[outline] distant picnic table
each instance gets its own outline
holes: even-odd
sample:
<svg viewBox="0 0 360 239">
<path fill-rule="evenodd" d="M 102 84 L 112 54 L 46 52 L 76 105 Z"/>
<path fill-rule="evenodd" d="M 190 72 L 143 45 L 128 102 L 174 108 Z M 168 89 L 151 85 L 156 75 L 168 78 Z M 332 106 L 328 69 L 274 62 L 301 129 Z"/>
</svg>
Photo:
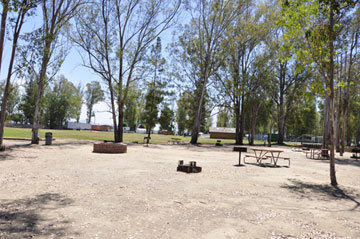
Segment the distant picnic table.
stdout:
<svg viewBox="0 0 360 239">
<path fill-rule="evenodd" d="M 287 161 L 288 161 L 288 166 L 290 166 L 290 158 L 286 157 L 280 157 L 280 154 L 284 152 L 284 151 L 279 149 L 261 148 L 252 148 L 250 149 L 254 151 L 254 155 L 248 155 L 250 154 L 245 155 L 244 159 L 244 163 L 247 157 L 251 157 L 256 159 L 256 161 L 258 164 L 262 164 L 262 161 L 265 160 L 270 159 L 274 166 L 275 168 L 277 165 L 277 163 L 279 159 L 283 159 Z"/>
<path fill-rule="evenodd" d="M 169 143 L 176 144 L 183 143 L 183 141 L 179 138 L 171 138 L 171 141 L 170 139 Z"/>
<path fill-rule="evenodd" d="M 329 158 L 328 149 L 324 148 L 309 148 L 308 152 L 306 152 L 306 157 L 312 159 L 320 159 L 324 158 L 327 159 Z"/>
</svg>

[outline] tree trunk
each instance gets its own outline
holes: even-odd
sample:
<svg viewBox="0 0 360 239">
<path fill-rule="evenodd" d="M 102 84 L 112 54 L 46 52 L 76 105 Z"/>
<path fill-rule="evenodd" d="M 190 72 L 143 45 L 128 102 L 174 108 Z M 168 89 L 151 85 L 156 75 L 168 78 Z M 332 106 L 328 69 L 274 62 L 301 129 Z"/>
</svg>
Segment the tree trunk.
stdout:
<svg viewBox="0 0 360 239">
<path fill-rule="evenodd" d="M 123 142 L 123 110 L 124 106 L 123 103 L 119 103 L 121 104 L 118 107 L 118 125 L 117 129 L 118 131 L 117 133 L 118 137 L 118 141 L 115 142 Z"/>
<path fill-rule="evenodd" d="M 46 75 L 47 66 L 50 59 L 50 51 L 51 41 L 47 39 L 44 49 L 42 63 L 40 73 L 38 80 L 38 89 L 37 94 L 36 105 L 34 115 L 34 119 L 32 131 L 32 139 L 31 143 L 34 144 L 39 144 L 38 129 L 39 131 L 40 122 L 41 110 L 42 106 L 42 102 L 44 87 Z"/>
<path fill-rule="evenodd" d="M 284 95 L 285 82 L 286 72 L 286 66 L 284 63 L 280 63 L 280 68 L 279 87 L 279 103 L 278 107 L 279 111 L 278 118 L 278 144 L 280 145 L 284 144 L 284 134 L 285 122 Z"/>
<path fill-rule="evenodd" d="M 5 88 L 4 93 L 2 99 L 1 109 L 0 124 L 0 151 L 4 151 L 5 149 L 4 145 L 3 144 L 4 131 L 6 116 L 6 109 L 9 92 L 9 87 L 7 82 Z"/>
<path fill-rule="evenodd" d="M 149 144 L 151 133 L 151 128 L 146 129 L 148 130 L 147 143 L 148 144 Z"/>
<path fill-rule="evenodd" d="M 331 0 L 330 6 L 329 27 L 329 33 L 330 39 L 329 43 L 330 53 L 330 58 L 329 77 L 330 75 L 329 83 L 330 95 L 329 99 L 330 109 L 330 175 L 331 185 L 336 186 L 337 184 L 335 168 L 335 159 L 334 136 L 334 40 L 335 37 L 334 28 L 335 23 L 334 18 L 334 11 L 335 0 Z"/>
<path fill-rule="evenodd" d="M 207 82 L 208 68 L 206 67 L 202 86 L 201 93 L 198 103 L 198 107 L 196 115 L 195 120 L 192 131 L 192 135 L 190 143 L 193 144 L 197 144 L 200 127 L 201 119 L 202 107 L 204 99 Z"/>
<path fill-rule="evenodd" d="M 92 113 L 92 107 L 93 109 L 92 104 L 90 104 L 88 108 L 87 117 L 87 123 L 90 124 L 91 123 Z"/>
<path fill-rule="evenodd" d="M 17 45 L 18 40 L 23 23 L 26 10 L 21 10 L 23 11 L 19 13 L 14 29 L 14 33 L 12 45 L 12 49 L 11 56 L 9 64 L 7 77 L 1 105 L 0 127 L 0 150 L 4 152 L 5 148 L 3 144 L 4 131 L 6 116 L 6 111 L 8 99 L 10 93 L 10 89 L 11 79 L 13 67 L 15 56 Z"/>
<path fill-rule="evenodd" d="M 108 85 L 110 92 L 111 110 L 113 122 L 114 132 L 114 140 L 115 142 L 119 142 L 118 135 L 118 130 L 116 117 L 116 113 L 115 102 L 114 93 L 111 81 L 109 79 L 108 81 Z"/>
<path fill-rule="evenodd" d="M 268 139 L 268 146 L 271 147 L 272 133 L 273 124 L 273 120 L 271 120 L 270 125 L 270 131 Z"/>
<path fill-rule="evenodd" d="M 343 110 L 342 127 L 341 137 L 341 141 L 340 156 L 343 156 L 343 154 L 345 150 L 345 135 L 347 124 L 347 118 L 348 104 L 346 100 L 344 102 Z"/>
<path fill-rule="evenodd" d="M 260 107 L 260 105 L 258 104 L 253 106 L 255 107 L 254 108 L 252 112 L 251 127 L 251 136 L 249 144 L 252 145 L 254 145 L 254 139 L 256 126 L 257 120 L 258 111 Z"/>
<path fill-rule="evenodd" d="M 245 97 L 244 93 L 242 93 L 241 102 L 241 114 L 240 127 L 239 144 L 242 145 L 243 145 L 244 128 L 245 126 L 245 105 L 244 103 Z"/>
<path fill-rule="evenodd" d="M 336 142 L 335 140 L 336 148 L 336 152 L 340 152 L 340 142 L 341 130 L 342 132 L 341 126 L 342 104 L 342 96 L 341 87 L 339 87 L 337 93 L 337 99 L 338 105 L 336 115 L 334 122 L 336 127 L 335 128 L 335 136 Z"/>
<path fill-rule="evenodd" d="M 236 145 L 240 145 L 240 103 L 238 99 L 236 99 L 236 101 L 234 105 L 235 105 L 234 107 L 235 111 L 234 114 L 235 112 L 236 126 L 236 133 L 235 138 L 236 142 L 235 143 Z"/>
<path fill-rule="evenodd" d="M 280 145 L 284 144 L 284 127 L 285 129 L 284 108 L 283 97 L 281 94 L 280 99 L 279 111 L 278 120 L 278 144 Z"/>
<path fill-rule="evenodd" d="M 0 38 L 0 71 L 1 73 L 2 61 L 3 52 L 4 44 L 4 40 L 6 32 L 6 23 L 7 19 L 8 7 L 9 0 L 6 0 L 2 1 L 3 8 L 1 20 Z"/>
<path fill-rule="evenodd" d="M 323 148 L 327 148 L 329 147 L 330 137 L 330 99 L 329 99 L 330 97 L 327 91 L 326 92 L 325 98 L 324 113 L 323 131 L 323 141 L 322 146 Z"/>
<path fill-rule="evenodd" d="M 38 130 L 40 126 L 41 107 L 42 105 L 43 86 L 43 83 L 39 83 L 38 86 L 37 96 L 35 104 L 36 105 L 35 108 L 33 124 L 32 133 L 32 139 L 31 143 L 34 144 L 39 144 Z"/>
</svg>

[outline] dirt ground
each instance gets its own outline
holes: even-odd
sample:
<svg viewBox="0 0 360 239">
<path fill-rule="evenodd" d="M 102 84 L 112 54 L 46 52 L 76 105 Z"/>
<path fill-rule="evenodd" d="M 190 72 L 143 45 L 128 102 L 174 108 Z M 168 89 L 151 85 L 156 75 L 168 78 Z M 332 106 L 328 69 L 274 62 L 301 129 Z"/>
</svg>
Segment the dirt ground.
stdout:
<svg viewBox="0 0 360 239">
<path fill-rule="evenodd" d="M 129 145 L 127 154 L 100 154 L 92 153 L 92 142 L 84 141 L 56 140 L 52 146 L 39 145 L 33 146 L 23 141 L 6 141 L 7 151 L 0 153 L 0 238 L 176 238 L 360 238 L 360 161 L 350 160 L 350 153 L 346 153 L 344 157 L 338 157 L 336 170 L 339 188 L 329 187 L 329 161 L 307 159 L 303 152 L 294 152 L 289 148 L 283 148 L 283 155 L 291 158 L 291 168 L 285 167 L 286 162 L 279 160 L 280 167 L 262 167 L 255 164 L 254 159 L 247 160 L 248 164 L 242 167 L 235 166 L 238 162 L 238 152 L 232 152 L 232 147 L 173 145 L 151 145 L 147 147 L 140 145 Z M 178 160 L 190 161 L 194 159 L 203 171 L 197 174 L 188 174 L 176 171 Z"/>
</svg>

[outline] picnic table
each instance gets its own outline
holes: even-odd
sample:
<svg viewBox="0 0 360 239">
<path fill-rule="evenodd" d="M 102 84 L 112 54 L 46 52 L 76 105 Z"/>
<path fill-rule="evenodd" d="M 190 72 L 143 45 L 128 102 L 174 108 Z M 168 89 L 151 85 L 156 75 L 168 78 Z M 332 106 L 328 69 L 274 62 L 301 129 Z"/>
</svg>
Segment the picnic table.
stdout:
<svg viewBox="0 0 360 239">
<path fill-rule="evenodd" d="M 310 148 L 308 152 L 306 152 L 306 157 L 312 159 L 328 158 L 329 157 L 328 153 L 328 149 L 324 148 Z M 311 156 L 308 156 L 309 155 Z"/>
<path fill-rule="evenodd" d="M 279 149 L 261 148 L 252 148 L 250 149 L 254 151 L 254 155 L 245 155 L 244 160 L 245 163 L 245 158 L 250 157 L 256 158 L 256 161 L 258 164 L 262 164 L 262 161 L 265 160 L 270 159 L 271 161 L 274 165 L 275 168 L 277 165 L 278 160 L 281 159 L 287 160 L 289 164 L 288 166 L 290 166 L 290 158 L 284 157 L 280 157 L 280 154 L 284 152 L 284 151 Z"/>
<path fill-rule="evenodd" d="M 182 141 L 181 140 L 180 138 L 171 138 L 171 140 L 169 142 L 173 144 L 178 144 Z"/>
</svg>

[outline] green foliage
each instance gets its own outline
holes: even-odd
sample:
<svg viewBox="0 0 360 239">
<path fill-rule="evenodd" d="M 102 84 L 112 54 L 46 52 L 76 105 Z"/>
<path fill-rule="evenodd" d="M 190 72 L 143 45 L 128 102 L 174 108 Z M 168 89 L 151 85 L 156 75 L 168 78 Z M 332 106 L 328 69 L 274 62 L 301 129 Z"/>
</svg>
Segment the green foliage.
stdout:
<svg viewBox="0 0 360 239">
<path fill-rule="evenodd" d="M 176 121 L 178 126 L 178 133 L 181 135 L 186 134 L 184 133 L 190 134 L 195 118 L 197 107 L 198 98 L 199 94 L 197 94 L 197 89 L 191 91 L 189 90 L 182 93 L 177 103 Z M 205 95 L 205 99 L 202 106 L 202 115 L 200 123 L 200 132 L 207 132 L 209 127 L 207 124 L 209 116 L 209 112 L 207 102 L 208 102 L 207 95 Z"/>
<path fill-rule="evenodd" d="M 170 108 L 168 103 L 164 103 L 162 108 L 160 117 L 159 118 L 160 129 L 163 130 L 173 131 L 174 129 L 174 113 Z"/>
<path fill-rule="evenodd" d="M 24 122 L 26 125 L 27 123 L 32 124 L 33 122 L 33 117 L 35 109 L 35 105 L 37 92 L 37 86 L 36 82 L 32 79 L 30 79 L 25 85 L 25 92 L 22 96 L 21 101 L 19 108 L 19 111 L 22 113 Z"/>
<path fill-rule="evenodd" d="M 13 120 L 14 115 L 16 115 L 18 109 L 20 98 L 19 86 L 16 84 L 12 84 L 10 85 L 9 96 L 7 102 L 6 110 L 7 112 L 6 119 L 9 119 Z M 0 82 L 0 96 L 3 96 L 4 93 L 5 83 L 4 81 Z"/>
<path fill-rule="evenodd" d="M 78 114 L 78 105 L 81 104 L 81 100 L 79 97 L 79 89 L 77 88 L 63 76 L 61 76 L 53 83 L 52 87 L 49 87 L 45 95 L 44 120 L 46 125 L 51 128 L 62 128 L 67 121 L 72 118 L 76 118 Z"/>
<path fill-rule="evenodd" d="M 85 103 L 87 107 L 87 123 L 89 123 L 91 122 L 91 118 L 94 116 L 93 107 L 96 104 L 104 100 L 104 93 L 99 82 L 97 81 L 91 81 L 93 82 L 87 84 L 86 86 L 85 97 Z"/>
<path fill-rule="evenodd" d="M 130 130 L 135 131 L 137 123 L 139 116 L 140 108 L 139 110 L 140 105 L 140 101 L 139 103 L 141 93 L 139 89 L 137 88 L 135 84 L 134 84 L 129 87 L 128 94 L 128 96 L 125 102 L 124 119 L 124 123 L 125 121 L 130 129 Z"/>
<path fill-rule="evenodd" d="M 186 92 L 184 92 L 180 97 L 180 98 L 177 102 L 176 123 L 177 121 L 178 130 L 178 134 L 180 135 L 184 135 L 185 131 L 185 130 L 189 131 L 191 127 L 191 120 L 189 116 L 189 111 L 191 103 L 190 98 L 190 94 L 189 94 Z"/>
<path fill-rule="evenodd" d="M 154 82 L 153 82 L 148 85 L 148 91 L 145 97 L 145 109 L 143 118 L 143 122 L 148 130 L 151 130 L 155 125 L 158 121 L 158 118 L 159 104 L 163 101 L 165 92 L 164 89 L 165 85 L 162 83 L 158 81 Z"/>
<path fill-rule="evenodd" d="M 318 120 L 318 113 L 316 110 L 316 105 L 315 98 L 313 97 L 309 100 L 304 99 L 296 105 L 296 108 L 291 111 L 288 122 L 287 131 L 289 135 L 298 137 L 302 135 L 306 135 L 307 134 L 316 136 L 319 132 L 317 130 L 317 126 L 319 125 Z"/>
<path fill-rule="evenodd" d="M 217 120 L 216 127 L 230 127 L 231 123 L 231 119 L 229 115 L 229 112 L 225 110 L 221 111 L 220 111 L 217 117 Z"/>
</svg>

